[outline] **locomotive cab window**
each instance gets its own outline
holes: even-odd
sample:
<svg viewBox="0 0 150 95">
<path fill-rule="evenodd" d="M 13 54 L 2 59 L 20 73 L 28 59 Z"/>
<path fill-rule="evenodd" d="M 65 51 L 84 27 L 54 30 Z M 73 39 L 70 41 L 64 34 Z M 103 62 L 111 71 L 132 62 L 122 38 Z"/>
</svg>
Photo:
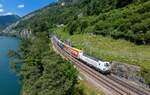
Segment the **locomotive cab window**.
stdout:
<svg viewBox="0 0 150 95">
<path fill-rule="evenodd" d="M 108 67 L 109 65 L 109 63 L 106 63 L 105 66 Z"/>
</svg>

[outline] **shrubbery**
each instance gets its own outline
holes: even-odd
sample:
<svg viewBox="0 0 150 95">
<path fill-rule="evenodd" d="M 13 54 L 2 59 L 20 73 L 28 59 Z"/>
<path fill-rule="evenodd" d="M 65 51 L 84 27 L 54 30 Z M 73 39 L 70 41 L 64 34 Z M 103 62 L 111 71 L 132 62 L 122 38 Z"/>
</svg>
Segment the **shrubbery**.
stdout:
<svg viewBox="0 0 150 95">
<path fill-rule="evenodd" d="M 86 19 L 86 17 L 76 19 L 78 20 L 73 21 L 73 25 L 77 27 L 73 27 L 73 30 L 75 30 L 70 32 L 73 34 L 73 32 L 81 33 L 88 32 L 97 32 L 94 34 L 109 35 L 115 38 L 122 38 L 136 43 L 137 44 L 150 44 L 149 42 L 149 38 L 147 34 L 149 34 L 150 26 L 150 18 L 149 20 L 150 14 L 149 10 L 150 2 L 150 1 L 142 1 L 134 3 L 130 5 L 127 4 L 129 4 L 133 2 L 134 1 L 126 0 L 122 2 L 118 0 L 115 1 L 118 2 L 120 6 L 118 7 L 121 7 L 122 6 L 123 8 L 111 10 L 109 12 L 103 13 L 102 13 L 94 18 L 87 17 L 90 19 Z M 69 33 L 72 27 L 68 27 L 68 28 Z M 91 27 L 93 28 L 90 28 L 91 31 L 88 30 L 90 26 Z M 123 7 L 123 6 L 127 5 L 129 7 Z M 71 22 L 67 25 L 72 25 Z M 123 5 L 120 5 L 121 2 Z M 93 2 L 95 1 L 91 1 L 89 2 Z M 95 13 L 94 10 L 93 12 Z M 99 8 L 98 10 L 100 10 Z M 84 20 L 84 24 L 83 22 Z M 90 9 L 89 10 L 90 12 Z M 77 23 L 74 23 L 75 22 Z"/>
</svg>

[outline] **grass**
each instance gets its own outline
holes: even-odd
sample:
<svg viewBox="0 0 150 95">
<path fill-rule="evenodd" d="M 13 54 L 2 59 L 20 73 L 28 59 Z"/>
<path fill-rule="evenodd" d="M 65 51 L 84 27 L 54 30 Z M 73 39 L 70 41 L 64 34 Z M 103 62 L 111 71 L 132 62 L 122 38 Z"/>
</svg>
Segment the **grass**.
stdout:
<svg viewBox="0 0 150 95">
<path fill-rule="evenodd" d="M 150 45 L 136 45 L 130 42 L 120 39 L 116 40 L 111 38 L 112 37 L 106 37 L 93 35 L 87 34 L 78 34 L 71 36 L 68 35 L 67 32 L 62 32 L 62 30 L 61 28 L 56 30 L 56 33 L 61 36 L 62 39 L 70 39 L 72 43 L 75 47 L 80 49 L 91 55 L 103 60 L 110 61 L 115 61 L 123 63 L 132 64 L 144 67 L 144 68 L 149 69 L 150 67 Z"/>
<path fill-rule="evenodd" d="M 80 79 L 79 84 L 78 86 L 84 89 L 83 90 L 83 91 L 85 95 L 106 95 L 104 93 L 91 84 L 84 80 L 81 80 Z"/>
<path fill-rule="evenodd" d="M 105 95 L 105 93 L 101 90 L 94 86 L 92 83 L 88 82 L 83 74 L 79 74 L 79 75 L 81 79 L 81 80 L 78 81 L 79 84 L 78 85 L 83 91 L 84 95 Z"/>
</svg>

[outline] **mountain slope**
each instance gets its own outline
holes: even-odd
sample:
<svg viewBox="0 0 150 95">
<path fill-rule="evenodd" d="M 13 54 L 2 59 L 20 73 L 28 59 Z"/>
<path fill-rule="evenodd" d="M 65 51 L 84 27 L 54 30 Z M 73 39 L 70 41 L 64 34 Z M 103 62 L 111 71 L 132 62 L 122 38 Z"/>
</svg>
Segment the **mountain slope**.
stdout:
<svg viewBox="0 0 150 95">
<path fill-rule="evenodd" d="M 46 31 L 50 28 L 53 28 L 58 25 L 62 24 L 66 25 L 66 29 L 72 36 L 72 34 L 81 33 L 91 33 L 103 35 L 109 35 L 116 39 L 122 38 L 123 39 L 133 42 L 137 44 L 150 44 L 150 34 L 149 30 L 150 28 L 149 24 L 150 20 L 149 21 L 150 13 L 150 6 L 150 0 L 126 0 L 122 1 L 118 0 L 88 0 L 60 0 L 58 3 L 52 4 L 29 15 L 33 15 L 32 17 L 28 18 L 28 16 L 24 17 L 29 19 L 20 21 L 20 25 L 19 23 L 15 28 L 18 30 L 23 30 L 19 27 L 25 28 L 23 27 L 30 28 L 31 28 L 34 33 L 37 32 Z"/>
<path fill-rule="evenodd" d="M 20 19 L 20 17 L 16 15 L 7 15 L 5 16 L 0 16 L 0 30 L 2 30 L 11 24 L 15 22 Z"/>
<path fill-rule="evenodd" d="M 53 31 L 55 32 L 58 28 L 58 27 L 62 27 L 62 31 L 69 34 L 69 36 L 78 34 L 82 35 L 83 34 L 90 34 L 106 36 L 110 36 L 114 39 L 122 39 L 133 42 L 133 43 L 138 44 L 149 45 L 150 43 L 150 0 L 97 0 L 59 0 L 59 2 L 54 4 L 51 4 L 48 6 L 30 14 L 26 16 L 17 23 L 12 29 L 18 32 L 22 32 L 22 30 L 26 29 L 30 29 L 32 32 L 32 34 L 36 34 L 39 32 L 45 32 L 47 33 Z M 124 56 L 120 53 L 123 56 L 118 56 L 122 57 L 119 61 L 123 63 L 129 63 L 130 60 L 131 64 L 137 64 L 141 66 L 143 70 L 144 71 L 141 71 L 144 78 L 146 79 L 147 83 L 150 83 L 150 78 L 147 76 L 150 76 L 150 69 L 149 71 L 150 65 L 146 66 L 143 62 L 142 60 L 140 64 L 139 57 L 144 60 L 146 59 L 139 56 L 140 57 L 136 56 L 142 54 L 137 50 L 136 49 L 137 54 L 134 55 L 129 49 L 129 53 L 131 53 L 131 56 L 136 57 L 136 62 L 132 59 L 127 59 L 127 61 L 124 60 Z M 112 55 L 111 54 L 112 52 L 105 49 L 104 54 L 109 54 L 106 56 L 110 56 L 115 57 L 110 61 L 117 61 L 114 59 L 118 59 L 120 58 Z M 148 56 L 146 63 L 150 62 Z M 91 46 L 86 47 L 90 49 Z M 126 53 L 125 56 L 129 57 Z M 97 53 L 96 49 L 94 52 Z M 135 47 L 140 47 L 136 45 Z M 76 37 L 75 41 L 78 38 Z M 93 42 L 96 41 L 95 39 Z M 142 46 L 145 47 L 147 46 Z M 149 51 L 148 54 L 149 56 Z M 108 58 L 103 58 L 106 59 Z"/>
</svg>

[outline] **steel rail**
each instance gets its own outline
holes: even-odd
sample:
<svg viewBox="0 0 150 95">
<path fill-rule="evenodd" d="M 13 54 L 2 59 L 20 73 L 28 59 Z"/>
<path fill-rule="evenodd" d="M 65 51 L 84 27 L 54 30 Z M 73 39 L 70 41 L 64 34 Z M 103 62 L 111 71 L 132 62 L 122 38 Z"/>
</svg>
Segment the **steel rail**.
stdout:
<svg viewBox="0 0 150 95">
<path fill-rule="evenodd" d="M 117 78 L 113 75 L 108 75 L 107 77 L 112 80 L 116 82 L 121 85 L 122 85 L 127 88 L 135 92 L 139 95 L 150 95 L 150 92 L 145 91 L 136 87 L 131 85 L 131 84 L 125 82 Z"/>
</svg>

